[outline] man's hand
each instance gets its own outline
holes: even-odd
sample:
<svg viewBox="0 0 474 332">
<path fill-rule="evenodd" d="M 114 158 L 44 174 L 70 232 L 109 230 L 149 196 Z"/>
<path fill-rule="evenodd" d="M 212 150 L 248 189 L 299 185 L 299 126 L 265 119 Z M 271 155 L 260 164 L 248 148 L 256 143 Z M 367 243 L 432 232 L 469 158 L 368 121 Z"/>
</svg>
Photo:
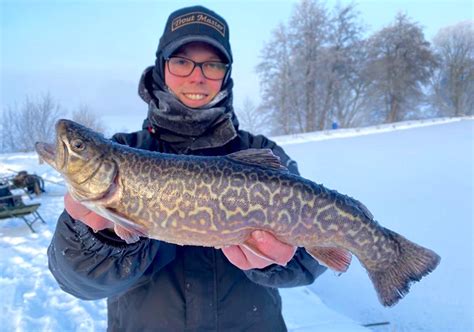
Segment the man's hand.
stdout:
<svg viewBox="0 0 474 332">
<path fill-rule="evenodd" d="M 273 264 L 286 265 L 292 258 L 296 250 L 296 247 L 289 245 L 278 240 L 270 233 L 261 230 L 252 231 L 251 237 L 241 245 L 236 245 L 223 248 L 222 251 L 231 263 L 243 270 L 256 269 L 254 268 L 261 269 Z"/>
<path fill-rule="evenodd" d="M 112 222 L 90 210 L 80 203 L 73 199 L 69 193 L 65 193 L 64 200 L 65 208 L 71 217 L 84 223 L 90 227 L 95 231 L 102 230 L 108 228 L 112 228 L 115 226 Z"/>
</svg>

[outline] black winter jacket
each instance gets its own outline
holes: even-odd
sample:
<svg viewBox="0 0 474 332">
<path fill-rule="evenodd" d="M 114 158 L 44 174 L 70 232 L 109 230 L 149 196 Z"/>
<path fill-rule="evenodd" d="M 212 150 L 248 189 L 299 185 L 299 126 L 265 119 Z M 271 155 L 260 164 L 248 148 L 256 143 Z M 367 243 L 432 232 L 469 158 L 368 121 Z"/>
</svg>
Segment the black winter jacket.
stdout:
<svg viewBox="0 0 474 332">
<path fill-rule="evenodd" d="M 108 298 L 108 331 L 286 331 L 281 311 L 281 301 L 277 288 L 299 286 L 312 283 L 325 269 L 302 249 L 298 249 L 294 257 L 286 267 L 275 265 L 259 270 L 242 271 L 229 262 L 220 250 L 205 247 L 179 246 L 150 239 L 142 239 L 136 243 L 128 245 L 113 234 L 102 231 L 95 234 L 87 225 L 73 219 L 64 211 L 60 218 L 48 252 L 50 270 L 63 290 L 81 299 L 88 300 Z M 254 136 L 244 131 L 238 131 L 238 136 L 224 146 L 213 149 L 194 151 L 193 154 L 212 155 L 222 155 L 248 148 L 270 148 L 292 172 L 297 173 L 297 165 L 273 142 L 262 136 Z M 119 143 L 147 150 L 176 153 L 173 145 L 158 138 L 145 129 L 136 133 L 115 135 L 113 139 Z"/>
</svg>

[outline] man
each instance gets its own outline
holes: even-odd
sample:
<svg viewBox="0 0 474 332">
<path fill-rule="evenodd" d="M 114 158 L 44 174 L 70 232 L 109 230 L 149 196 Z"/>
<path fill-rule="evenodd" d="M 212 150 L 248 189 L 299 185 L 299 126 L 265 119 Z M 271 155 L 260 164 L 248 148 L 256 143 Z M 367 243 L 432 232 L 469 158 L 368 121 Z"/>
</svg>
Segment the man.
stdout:
<svg viewBox="0 0 474 332">
<path fill-rule="evenodd" d="M 50 270 L 64 290 L 80 298 L 90 300 L 108 297 L 108 330 L 116 331 L 286 331 L 281 312 L 281 300 L 276 288 L 300 286 L 311 283 L 325 270 L 302 249 L 298 249 L 277 240 L 272 234 L 256 230 L 247 241 L 248 246 L 255 248 L 265 256 L 257 255 L 242 246 L 231 246 L 221 250 L 207 247 L 180 246 L 145 238 L 128 245 L 113 233 L 111 222 L 92 212 L 66 194 L 64 212 L 60 217 L 54 237 L 48 251 Z M 238 129 L 238 122 L 232 107 L 232 81 L 231 76 L 232 56 L 229 40 L 229 29 L 225 20 L 209 9 L 199 6 L 177 10 L 169 16 L 157 50 L 155 65 L 146 69 L 139 84 L 139 94 L 149 106 L 148 116 L 141 131 L 128 134 L 116 134 L 112 139 L 119 143 L 147 150 L 179 154 L 208 155 L 223 155 L 249 148 L 270 148 L 292 172 L 297 173 L 297 165 L 273 142 L 262 136 L 256 136 Z"/>
</svg>

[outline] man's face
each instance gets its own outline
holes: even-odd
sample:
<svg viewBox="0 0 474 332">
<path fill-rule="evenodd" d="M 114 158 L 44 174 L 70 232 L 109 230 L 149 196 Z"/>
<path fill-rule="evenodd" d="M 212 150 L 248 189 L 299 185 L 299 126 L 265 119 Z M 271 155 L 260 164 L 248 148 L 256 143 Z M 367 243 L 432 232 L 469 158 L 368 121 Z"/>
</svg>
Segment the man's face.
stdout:
<svg viewBox="0 0 474 332">
<path fill-rule="evenodd" d="M 168 65 L 165 65 L 165 83 L 168 87 L 177 97 L 183 104 L 191 108 L 199 108 L 209 103 L 217 94 L 220 90 L 222 85 L 223 79 L 217 80 L 211 80 L 206 78 L 203 74 L 201 68 L 196 66 L 191 74 L 186 77 L 177 76 L 170 73 Z M 210 46 L 204 43 L 196 43 L 185 44 L 174 56 L 183 57 L 194 61 L 198 63 L 209 61 L 213 61 L 222 62 L 216 51 Z"/>
</svg>

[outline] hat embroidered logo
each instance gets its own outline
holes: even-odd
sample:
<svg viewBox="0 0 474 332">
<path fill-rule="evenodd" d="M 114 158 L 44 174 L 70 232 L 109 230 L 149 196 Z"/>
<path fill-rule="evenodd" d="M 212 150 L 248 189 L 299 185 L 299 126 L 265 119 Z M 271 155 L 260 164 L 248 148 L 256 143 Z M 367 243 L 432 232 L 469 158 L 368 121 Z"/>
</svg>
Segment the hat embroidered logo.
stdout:
<svg viewBox="0 0 474 332">
<path fill-rule="evenodd" d="M 174 31 L 180 28 L 190 24 L 203 24 L 215 29 L 217 31 L 225 38 L 225 25 L 217 19 L 211 15 L 200 12 L 192 12 L 194 13 L 189 13 L 175 18 L 172 22 L 171 31 Z"/>
</svg>

